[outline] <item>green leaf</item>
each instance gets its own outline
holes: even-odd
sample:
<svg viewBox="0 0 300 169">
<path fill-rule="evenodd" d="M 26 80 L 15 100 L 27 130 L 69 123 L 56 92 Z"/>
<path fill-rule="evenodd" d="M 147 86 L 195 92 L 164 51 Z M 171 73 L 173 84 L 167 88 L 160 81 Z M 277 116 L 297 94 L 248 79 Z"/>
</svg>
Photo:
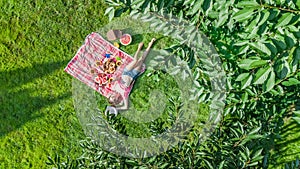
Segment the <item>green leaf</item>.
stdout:
<svg viewBox="0 0 300 169">
<path fill-rule="evenodd" d="M 298 32 L 300 30 L 298 28 L 293 25 L 289 25 L 286 27 L 290 30 L 288 31 L 294 32 Z"/>
<path fill-rule="evenodd" d="M 223 160 L 220 164 L 218 168 L 219 169 L 223 169 L 224 167 L 225 160 Z"/>
<path fill-rule="evenodd" d="M 295 44 L 296 39 L 295 41 L 294 39 L 296 38 L 292 37 L 293 35 L 293 34 L 286 31 L 287 33 L 285 34 L 289 35 L 284 37 L 285 39 L 285 43 L 286 43 L 288 48 L 292 48 Z"/>
<path fill-rule="evenodd" d="M 296 3 L 296 4 L 299 10 L 300 8 L 300 0 L 297 0 Z"/>
<path fill-rule="evenodd" d="M 240 154 L 244 161 L 247 161 L 249 158 L 244 152 L 240 151 Z"/>
<path fill-rule="evenodd" d="M 211 0 L 204 0 L 202 7 L 202 8 L 206 13 L 207 15 L 209 11 L 208 9 L 210 8 L 210 7 L 212 3 Z"/>
<path fill-rule="evenodd" d="M 263 135 L 259 134 L 255 134 L 257 135 L 248 135 L 246 139 L 253 140 L 254 139 L 258 139 L 263 137 Z"/>
<path fill-rule="evenodd" d="M 252 140 L 259 139 L 263 137 L 264 136 L 260 134 L 257 134 L 253 135 L 248 135 L 245 140 L 249 140 L 247 141 Z"/>
<path fill-rule="evenodd" d="M 106 15 L 110 13 L 110 12 L 114 10 L 114 7 L 108 7 L 105 11 L 104 15 Z"/>
<path fill-rule="evenodd" d="M 233 15 L 233 19 L 239 22 L 240 21 L 246 20 L 254 15 L 253 10 L 254 12 L 254 8 L 245 8 L 241 10 L 240 10 Z"/>
<path fill-rule="evenodd" d="M 249 164 L 248 163 L 247 167 L 257 166 L 258 164 L 258 162 L 253 162 Z"/>
<path fill-rule="evenodd" d="M 218 19 L 217 18 L 216 22 L 217 20 L 216 27 L 221 27 L 219 26 L 225 25 L 223 24 L 227 21 L 228 17 L 228 13 L 224 13 L 220 12 Z"/>
<path fill-rule="evenodd" d="M 138 162 L 133 160 L 128 160 L 128 159 L 124 162 L 130 165 L 134 166 L 138 165 Z"/>
<path fill-rule="evenodd" d="M 300 81 L 294 78 L 289 78 L 288 81 L 286 81 L 282 82 L 282 85 L 287 86 L 291 86 L 300 84 Z"/>
<path fill-rule="evenodd" d="M 251 96 L 255 96 L 256 95 L 252 90 L 248 89 L 246 89 L 246 92 Z"/>
<path fill-rule="evenodd" d="M 250 155 L 250 151 L 247 146 L 246 148 L 245 146 L 246 154 L 249 160 Z"/>
<path fill-rule="evenodd" d="M 251 69 L 251 64 L 257 61 L 260 61 L 258 60 L 249 59 L 245 59 L 241 61 L 238 63 L 238 65 L 240 68 L 248 70 Z"/>
<path fill-rule="evenodd" d="M 248 141 L 258 139 L 263 137 L 263 136 L 259 134 L 254 134 L 256 135 L 249 135 L 239 144 L 242 145 L 248 142 Z"/>
<path fill-rule="evenodd" d="M 297 116 L 300 116 L 300 110 L 296 111 L 292 112 Z"/>
<path fill-rule="evenodd" d="M 263 150 L 263 148 L 261 149 L 256 151 L 253 155 L 252 159 L 254 159 L 260 156 Z"/>
<path fill-rule="evenodd" d="M 142 6 L 141 7 L 143 11 L 149 11 L 151 4 L 151 0 L 144 0 Z"/>
<path fill-rule="evenodd" d="M 237 78 L 236 81 L 242 81 L 246 78 L 249 77 L 250 73 L 244 73 L 240 74 Z"/>
<path fill-rule="evenodd" d="M 294 55 L 294 60 L 298 63 L 300 60 L 300 46 L 298 46 L 294 51 L 293 57 Z"/>
<path fill-rule="evenodd" d="M 268 10 L 270 11 L 270 15 L 269 20 L 275 20 L 275 18 L 278 18 L 279 13 L 280 15 L 280 10 L 276 9 L 272 9 L 274 10 Z"/>
<path fill-rule="evenodd" d="M 164 7 L 168 8 L 174 5 L 175 0 L 169 0 L 166 6 Z"/>
<path fill-rule="evenodd" d="M 205 159 L 202 161 L 204 161 L 206 165 L 205 169 L 206 168 L 214 169 L 214 168 L 210 162 Z"/>
<path fill-rule="evenodd" d="M 162 7 L 163 9 L 164 4 L 164 0 L 159 0 L 158 3 L 158 11 L 161 11 Z"/>
<path fill-rule="evenodd" d="M 300 117 L 292 117 L 292 119 L 296 121 L 296 122 L 300 124 Z"/>
<path fill-rule="evenodd" d="M 113 2 L 116 0 L 106 0 L 106 3 L 108 3 L 110 7 L 111 6 L 120 6 L 120 4 L 121 6 L 120 1 L 116 2 Z M 137 0 L 138 3 L 140 0 Z M 134 2 L 135 2 L 135 1 L 134 0 Z"/>
<path fill-rule="evenodd" d="M 264 10 L 262 11 L 263 15 L 261 19 L 258 24 L 258 26 L 260 26 L 265 23 L 268 19 L 270 15 L 270 12 L 268 10 Z"/>
<path fill-rule="evenodd" d="M 254 135 L 252 134 L 258 133 L 258 132 L 261 128 L 262 127 L 258 127 L 254 129 L 249 132 L 248 135 Z"/>
<path fill-rule="evenodd" d="M 250 75 L 248 77 L 241 82 L 242 87 L 241 88 L 241 89 L 245 89 L 246 88 L 251 84 L 253 77 L 254 76 Z"/>
<path fill-rule="evenodd" d="M 283 50 L 284 50 L 288 47 L 287 46 L 284 42 L 285 41 L 275 39 L 271 39 L 274 45 L 276 46 L 278 51 Z"/>
<path fill-rule="evenodd" d="M 267 48 L 267 47 L 264 43 L 258 42 L 255 42 L 248 44 L 255 49 L 256 49 L 268 55 L 271 55 L 271 52 L 269 48 Z"/>
<path fill-rule="evenodd" d="M 201 6 L 203 2 L 203 0 L 199 0 L 195 1 L 195 2 L 192 8 L 190 8 L 190 9 L 187 13 L 187 15 L 193 15 L 197 13 L 201 8 Z"/>
<path fill-rule="evenodd" d="M 278 60 L 275 65 L 275 70 L 279 78 L 283 79 L 288 76 L 289 73 L 290 75 L 290 70 L 288 62 L 284 59 L 280 59 L 282 60 Z"/>
<path fill-rule="evenodd" d="M 49 161 L 46 163 L 49 165 L 54 165 L 55 163 L 53 159 L 49 156 L 47 157 Z"/>
<path fill-rule="evenodd" d="M 131 5 L 137 5 L 139 7 L 143 4 L 143 0 L 135 0 L 131 2 Z"/>
<path fill-rule="evenodd" d="M 260 68 L 255 75 L 254 83 L 252 84 L 262 84 L 267 80 L 268 76 L 272 69 L 270 68 L 272 67 L 267 67 L 265 68 Z"/>
<path fill-rule="evenodd" d="M 247 25 L 245 31 L 246 32 L 250 32 L 251 34 L 246 38 L 248 39 L 252 39 L 248 37 L 254 36 L 256 35 L 258 28 L 257 24 L 259 20 L 261 14 L 259 12 L 258 15 L 260 15 L 255 18 L 257 19 L 253 19 L 250 24 Z M 253 34 L 255 35 L 252 35 Z"/>
<path fill-rule="evenodd" d="M 258 61 L 254 61 L 254 62 L 250 64 L 250 67 L 251 69 L 260 67 L 267 64 L 269 62 L 266 60 L 256 60 Z"/>
<path fill-rule="evenodd" d="M 271 72 L 265 84 L 265 86 L 264 91 L 267 92 L 271 90 L 275 85 L 275 75 L 274 71 L 271 71 Z"/>
<path fill-rule="evenodd" d="M 247 39 L 249 39 L 249 40 L 254 38 L 258 38 L 258 33 L 257 32 L 259 31 L 259 27 L 257 26 L 255 26 L 252 30 L 250 34 L 248 36 L 247 34 Z"/>
<path fill-rule="evenodd" d="M 178 13 L 179 22 L 182 22 L 183 18 L 183 10 L 180 10 L 179 15 Z"/>
<path fill-rule="evenodd" d="M 277 50 L 276 46 L 271 42 L 269 43 L 267 43 L 265 44 L 271 52 L 272 53 L 271 57 L 272 56 L 276 55 L 278 51 Z"/>
<path fill-rule="evenodd" d="M 249 43 L 249 40 L 244 40 L 242 41 L 241 41 L 234 43 L 234 46 L 243 46 Z"/>
<path fill-rule="evenodd" d="M 245 1 L 239 2 L 236 6 L 240 8 L 251 7 L 259 7 L 260 5 L 254 0 L 251 1 L 251 0 L 247 1 Z"/>
<path fill-rule="evenodd" d="M 278 22 L 275 27 L 275 29 L 279 28 L 280 27 L 287 25 L 292 19 L 294 15 L 291 13 L 286 13 L 282 15 L 278 21 Z"/>
<path fill-rule="evenodd" d="M 115 11 L 115 16 L 113 17 L 120 17 L 123 12 L 124 12 L 124 8 L 120 8 Z"/>
<path fill-rule="evenodd" d="M 168 163 L 164 163 L 166 164 L 160 165 L 160 168 L 164 169 L 166 167 L 170 164 Z"/>
<path fill-rule="evenodd" d="M 113 19 L 115 11 L 114 7 L 109 13 L 108 16 L 110 21 Z"/>
</svg>

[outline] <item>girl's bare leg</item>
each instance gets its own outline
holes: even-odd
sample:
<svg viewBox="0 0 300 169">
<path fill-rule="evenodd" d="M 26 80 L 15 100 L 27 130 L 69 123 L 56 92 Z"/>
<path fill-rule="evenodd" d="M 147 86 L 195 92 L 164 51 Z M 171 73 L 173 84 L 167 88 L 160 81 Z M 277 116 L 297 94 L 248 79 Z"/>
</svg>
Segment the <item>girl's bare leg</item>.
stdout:
<svg viewBox="0 0 300 169">
<path fill-rule="evenodd" d="M 143 54 L 143 55 L 137 62 L 136 68 L 134 69 L 139 70 L 140 70 L 145 60 L 149 53 L 152 46 L 156 39 L 154 38 L 153 37 L 151 41 L 150 41 L 146 50 Z"/>
<path fill-rule="evenodd" d="M 137 60 L 138 60 L 138 55 L 142 48 L 144 44 L 143 43 L 142 41 L 140 44 L 139 42 L 138 48 L 134 56 L 134 59 Z"/>
<path fill-rule="evenodd" d="M 150 41 L 146 50 L 143 54 L 143 56 L 139 59 L 139 63 L 141 60 L 141 62 L 145 62 L 144 61 L 148 55 L 152 46 L 156 39 L 154 38 L 153 37 L 151 41 Z"/>
<path fill-rule="evenodd" d="M 132 62 L 128 64 L 125 68 L 128 70 L 132 70 L 135 66 L 136 68 L 136 65 L 138 61 L 138 56 L 143 46 L 143 45 L 142 41 L 139 45 L 137 50 L 134 56 L 134 58 Z"/>
</svg>

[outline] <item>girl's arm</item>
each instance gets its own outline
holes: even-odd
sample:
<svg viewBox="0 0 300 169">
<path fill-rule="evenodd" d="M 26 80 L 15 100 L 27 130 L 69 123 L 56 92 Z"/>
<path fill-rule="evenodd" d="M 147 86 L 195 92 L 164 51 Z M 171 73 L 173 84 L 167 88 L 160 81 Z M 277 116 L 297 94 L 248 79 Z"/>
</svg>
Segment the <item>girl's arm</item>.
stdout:
<svg viewBox="0 0 300 169">
<path fill-rule="evenodd" d="M 123 99 L 123 105 L 119 107 L 116 107 L 117 110 L 127 110 L 128 108 L 128 98 L 124 98 L 122 95 Z"/>
</svg>

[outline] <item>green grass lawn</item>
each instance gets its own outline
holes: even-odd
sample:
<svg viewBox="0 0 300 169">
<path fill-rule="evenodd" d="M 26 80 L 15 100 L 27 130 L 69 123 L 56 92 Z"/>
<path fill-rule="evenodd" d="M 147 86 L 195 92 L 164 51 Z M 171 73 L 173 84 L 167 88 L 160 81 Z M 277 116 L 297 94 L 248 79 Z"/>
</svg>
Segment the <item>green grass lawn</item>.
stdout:
<svg viewBox="0 0 300 169">
<path fill-rule="evenodd" d="M 0 168 L 6 169 L 11 168 L 46 168 L 45 164 L 48 155 L 53 156 L 57 153 L 63 156 L 69 155 L 76 157 L 80 155 L 81 151 L 78 144 L 79 140 L 84 138 L 82 130 L 74 112 L 71 86 L 72 78 L 62 70 L 81 45 L 86 35 L 97 30 L 108 22 L 106 17 L 103 16 L 105 8 L 104 2 L 86 1 L 77 0 L 71 1 L 44 1 L 40 0 L 32 1 L 28 1 L 0 0 L 0 101 Z"/>
</svg>

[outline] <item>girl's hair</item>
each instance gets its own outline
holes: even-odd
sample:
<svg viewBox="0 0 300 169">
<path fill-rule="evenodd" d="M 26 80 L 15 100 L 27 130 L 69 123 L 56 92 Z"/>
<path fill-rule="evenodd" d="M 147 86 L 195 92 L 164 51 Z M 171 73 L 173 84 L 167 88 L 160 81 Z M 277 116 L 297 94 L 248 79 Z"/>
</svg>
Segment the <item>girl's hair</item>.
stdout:
<svg viewBox="0 0 300 169">
<path fill-rule="evenodd" d="M 122 98 L 120 93 L 116 92 L 115 92 L 109 96 L 108 100 L 109 104 L 110 104 L 114 107 L 115 107 L 121 103 L 122 102 Z M 115 98 L 114 99 L 112 102 L 111 97 L 117 97 Z"/>
</svg>

